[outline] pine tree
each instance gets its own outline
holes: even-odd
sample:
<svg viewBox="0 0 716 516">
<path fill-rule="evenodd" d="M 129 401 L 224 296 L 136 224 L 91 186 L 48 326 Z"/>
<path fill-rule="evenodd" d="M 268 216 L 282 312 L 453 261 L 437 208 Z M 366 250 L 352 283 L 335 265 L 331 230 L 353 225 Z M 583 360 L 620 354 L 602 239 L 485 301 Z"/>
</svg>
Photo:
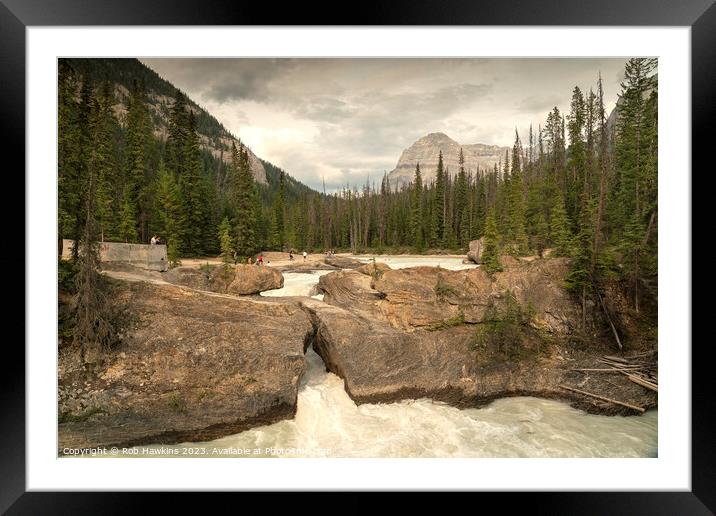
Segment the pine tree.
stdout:
<svg viewBox="0 0 716 516">
<path fill-rule="evenodd" d="M 568 215 L 575 219 L 579 209 L 577 201 L 579 191 L 589 192 L 583 188 L 584 178 L 586 175 L 586 148 L 583 134 L 585 123 L 585 102 L 584 97 L 579 87 L 574 87 L 568 125 L 569 143 L 569 156 L 568 165 L 570 177 L 564 182 L 564 190 L 566 198 L 565 202 Z"/>
<path fill-rule="evenodd" d="M 456 230 L 460 245 L 464 246 L 468 245 L 470 236 L 470 222 L 468 210 L 468 180 L 464 165 L 464 155 L 462 147 L 459 153 L 459 170 L 455 186 L 455 202 Z"/>
<path fill-rule="evenodd" d="M 184 164 L 178 183 L 182 204 L 182 212 L 179 227 L 184 252 L 190 255 L 200 255 L 204 252 L 203 245 L 204 240 L 203 236 L 206 220 L 205 201 L 202 197 L 202 177 L 203 165 L 201 159 L 194 115 L 190 112 L 188 118 L 188 124 L 183 156 Z"/>
<path fill-rule="evenodd" d="M 115 141 L 112 134 L 114 121 L 112 113 L 112 107 L 114 100 L 111 88 L 109 83 L 104 83 L 98 96 L 94 99 L 92 111 L 91 128 L 93 135 L 90 153 L 90 162 L 94 169 L 96 185 L 95 214 L 100 233 L 99 237 L 102 241 L 116 239 L 118 235 L 118 216 L 121 212 L 121 208 L 116 190 L 119 183 L 116 173 L 116 152 Z"/>
<path fill-rule="evenodd" d="M 598 93 L 594 100 L 595 119 L 598 125 L 598 151 L 597 162 L 599 178 L 598 187 L 597 208 L 595 220 L 594 239 L 592 254 L 594 262 L 601 255 L 602 249 L 602 226 L 605 213 L 607 180 L 609 172 L 609 145 L 606 115 L 604 105 L 604 96 L 601 75 L 600 73 L 598 80 Z M 596 263 L 592 263 L 592 268 L 596 268 Z"/>
<path fill-rule="evenodd" d="M 163 160 L 159 166 L 159 174 L 156 187 L 156 196 L 154 200 L 155 205 L 154 210 L 156 214 L 156 225 L 154 228 L 155 232 L 166 239 L 167 245 L 168 260 L 172 266 L 178 263 L 182 246 L 181 238 L 181 234 L 179 230 L 182 208 L 180 195 L 173 174 L 164 165 Z"/>
<path fill-rule="evenodd" d="M 445 234 L 445 213 L 446 209 L 445 200 L 445 176 L 442 151 L 440 151 L 436 173 L 435 188 L 434 186 L 435 201 L 433 211 L 432 226 L 431 230 L 433 245 L 441 246 L 445 244 L 444 238 Z"/>
<path fill-rule="evenodd" d="M 81 182 L 81 176 L 83 164 L 81 158 L 82 133 L 79 123 L 79 103 L 74 99 L 77 86 L 77 76 L 62 58 L 59 62 L 58 89 L 58 234 L 60 253 L 62 248 L 61 244 L 62 238 L 71 238 L 78 242 L 78 230 L 81 224 L 83 208 L 83 186 Z"/>
<path fill-rule="evenodd" d="M 628 61 L 625 68 L 625 81 L 622 85 L 621 106 L 616 126 L 617 136 L 615 150 L 616 168 L 618 172 L 615 178 L 615 184 L 613 189 L 612 216 L 615 221 L 615 229 L 624 228 L 631 222 L 632 214 L 636 212 L 641 216 L 643 206 L 641 202 L 644 169 L 649 151 L 650 142 L 647 133 L 647 120 L 645 116 L 646 92 L 653 87 L 654 80 L 652 75 L 656 66 L 656 59 L 635 58 Z"/>
<path fill-rule="evenodd" d="M 623 255 L 624 267 L 626 275 L 632 288 L 635 311 L 638 313 L 640 308 L 639 293 L 640 264 L 643 256 L 645 228 L 642 222 L 635 212 L 624 230 L 622 238 L 619 247 Z"/>
<path fill-rule="evenodd" d="M 411 206 L 411 230 L 413 242 L 413 246 L 418 250 L 421 250 L 423 246 L 423 239 L 422 200 L 422 180 L 419 162 L 416 166 L 414 179 L 412 187 Z"/>
<path fill-rule="evenodd" d="M 100 258 L 98 237 L 99 227 L 96 218 L 95 200 L 97 195 L 96 182 L 99 160 L 103 157 L 96 152 L 89 164 L 86 187 L 84 229 L 78 248 L 76 287 L 74 341 L 79 347 L 83 363 L 88 357 L 88 352 L 101 356 L 108 351 L 116 339 L 116 330 L 114 326 L 114 308 L 107 293 L 106 285 L 99 273 Z M 94 129 L 96 142 L 98 138 L 97 132 L 102 130 L 101 125 L 96 125 Z"/>
<path fill-rule="evenodd" d="M 243 258 L 254 254 L 258 249 L 257 241 L 258 233 L 258 213 L 260 209 L 257 205 L 256 189 L 250 167 L 248 155 L 248 151 L 242 145 L 239 151 L 232 145 L 232 164 L 236 179 L 234 187 L 235 193 L 235 207 L 234 232 L 236 240 L 236 250 L 238 255 Z"/>
<path fill-rule="evenodd" d="M 569 228 L 569 224 L 562 197 L 560 193 L 557 193 L 555 203 L 551 213 L 550 224 L 550 234 L 551 240 L 555 248 L 555 254 L 559 256 L 568 256 L 570 253 L 571 234 Z"/>
<path fill-rule="evenodd" d="M 491 209 L 487 217 L 484 237 L 483 250 L 481 258 L 482 267 L 490 274 L 502 270 L 500 259 L 500 253 L 499 244 L 500 240 L 495 219 L 494 213 Z"/>
<path fill-rule="evenodd" d="M 536 216 L 535 231 L 533 238 L 533 246 L 537 252 L 539 257 L 542 258 L 547 245 L 549 234 L 548 236 L 549 230 L 544 214 L 540 211 Z"/>
<path fill-rule="evenodd" d="M 181 176 L 184 169 L 185 157 L 185 148 L 188 130 L 188 116 L 186 106 L 186 100 L 183 94 L 177 89 L 170 115 L 167 141 L 166 144 L 166 166 L 173 174 L 176 181 Z"/>
<path fill-rule="evenodd" d="M 279 179 L 279 188 L 277 196 L 275 200 L 273 209 L 272 232 L 272 240 L 274 248 L 281 250 L 283 249 L 285 242 L 285 212 L 286 208 L 285 187 L 285 174 L 282 172 Z"/>
<path fill-rule="evenodd" d="M 145 100 L 144 86 L 135 81 L 129 100 L 129 105 L 127 113 L 126 142 L 126 172 L 125 176 L 123 210 L 128 205 L 134 210 L 133 216 L 135 229 L 134 234 L 139 234 L 141 241 L 146 242 L 148 231 L 147 227 L 149 215 L 149 185 L 148 156 L 151 137 L 151 131 L 149 115 Z M 129 214 L 122 212 L 122 225 L 129 222 Z M 126 234 L 129 230 L 123 226 L 122 233 Z M 131 241 L 136 241 L 135 235 Z"/>
<path fill-rule="evenodd" d="M 135 214 L 136 212 L 129 193 L 125 192 L 124 199 L 122 205 L 122 210 L 119 228 L 119 238 L 125 242 L 129 243 L 133 243 L 137 241 L 137 235 Z"/>
<path fill-rule="evenodd" d="M 512 244 L 511 248 L 514 253 L 520 255 L 527 254 L 529 245 L 525 227 L 525 209 L 524 192 L 522 178 L 522 173 L 520 163 L 521 145 L 519 137 L 516 129 L 515 134 L 515 142 L 513 148 L 512 168 L 511 168 L 509 188 L 509 209 L 508 238 Z"/>
<path fill-rule="evenodd" d="M 579 231 L 575 237 L 572 246 L 572 258 L 570 264 L 570 271 L 565 279 L 567 288 L 579 294 L 582 307 L 582 321 L 583 329 L 586 328 L 586 310 L 588 293 L 592 291 L 594 284 L 594 272 L 592 265 L 593 234 L 592 208 L 585 192 L 582 199 L 579 224 Z"/>
<path fill-rule="evenodd" d="M 234 258 L 235 252 L 233 240 L 231 235 L 232 233 L 232 229 L 228 217 L 225 217 L 219 227 L 219 231 L 218 235 L 220 243 L 221 257 L 222 262 L 227 266 L 234 262 Z"/>
</svg>

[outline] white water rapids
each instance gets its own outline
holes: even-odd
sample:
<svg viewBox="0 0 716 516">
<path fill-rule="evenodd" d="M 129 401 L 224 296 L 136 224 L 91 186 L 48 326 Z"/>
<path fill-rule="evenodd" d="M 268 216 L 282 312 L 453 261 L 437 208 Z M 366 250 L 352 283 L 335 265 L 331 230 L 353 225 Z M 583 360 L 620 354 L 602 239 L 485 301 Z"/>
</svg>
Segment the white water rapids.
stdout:
<svg viewBox="0 0 716 516">
<path fill-rule="evenodd" d="M 146 446 L 140 448 L 167 451 L 166 456 L 197 449 L 189 455 L 216 457 L 411 457 L 657 457 L 657 410 L 652 410 L 640 416 L 623 417 L 590 415 L 560 402 L 527 397 L 500 399 L 483 408 L 462 410 L 426 399 L 401 401 L 396 403 L 356 405 L 348 396 L 339 377 L 326 371 L 323 362 L 310 348 L 307 354 L 307 371 L 299 386 L 296 418 L 256 428 L 209 442 Z M 312 273 L 284 273 L 284 288 L 261 294 L 268 296 L 307 296 L 321 275 L 330 271 L 316 271 Z M 376 260 L 386 262 L 394 268 L 439 264 L 444 268 L 456 269 L 474 267 L 462 264 L 460 258 L 414 257 L 380 257 Z"/>
</svg>

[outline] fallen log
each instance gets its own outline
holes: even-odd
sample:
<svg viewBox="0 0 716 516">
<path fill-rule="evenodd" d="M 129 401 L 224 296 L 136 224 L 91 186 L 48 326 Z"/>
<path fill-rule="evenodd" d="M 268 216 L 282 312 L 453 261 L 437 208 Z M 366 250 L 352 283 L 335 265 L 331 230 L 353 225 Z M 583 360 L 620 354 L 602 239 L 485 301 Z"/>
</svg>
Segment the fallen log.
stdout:
<svg viewBox="0 0 716 516">
<path fill-rule="evenodd" d="M 640 365 L 636 364 L 625 364 L 617 362 L 609 361 L 611 360 L 598 359 L 598 362 L 609 365 L 616 368 L 625 369 L 633 368 L 636 369 L 643 369 L 644 367 Z"/>
<path fill-rule="evenodd" d="M 573 368 L 572 371 L 586 371 L 595 372 L 616 373 L 623 373 L 624 371 L 620 369 L 614 368 Z"/>
<path fill-rule="evenodd" d="M 608 402 L 626 407 L 644 414 L 645 408 L 641 407 L 617 400 L 612 399 L 570 387 L 560 384 L 559 386 L 564 389 L 571 391 Z"/>
<path fill-rule="evenodd" d="M 640 377 L 633 375 L 627 375 L 627 378 L 631 381 L 653 391 L 658 392 L 658 386 Z"/>
<path fill-rule="evenodd" d="M 629 360 L 620 357 L 612 356 L 603 356 L 604 359 L 613 361 L 625 364 L 630 364 Z"/>
</svg>

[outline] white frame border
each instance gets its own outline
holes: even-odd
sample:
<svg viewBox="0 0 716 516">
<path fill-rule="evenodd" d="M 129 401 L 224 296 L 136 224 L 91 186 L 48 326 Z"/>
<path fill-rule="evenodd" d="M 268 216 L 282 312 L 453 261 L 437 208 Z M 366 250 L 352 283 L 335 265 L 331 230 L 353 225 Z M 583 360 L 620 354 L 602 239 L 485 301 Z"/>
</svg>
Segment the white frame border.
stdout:
<svg viewBox="0 0 716 516">
<path fill-rule="evenodd" d="M 26 181 L 27 261 L 26 333 L 27 441 L 27 490 L 127 490 L 336 489 L 585 490 L 691 490 L 691 380 L 690 264 L 691 110 L 690 27 L 650 28 L 610 27 L 561 28 L 547 27 L 386 27 L 378 28 L 140 27 L 27 27 L 27 86 Z M 659 56 L 660 98 L 659 199 L 660 267 L 659 290 L 660 380 L 659 457 L 654 459 L 281 459 L 275 460 L 213 459 L 191 460 L 150 458 L 77 460 L 56 458 L 56 320 L 56 58 L 62 56 L 101 57 L 274 57 L 370 57 L 616 57 Z"/>
</svg>

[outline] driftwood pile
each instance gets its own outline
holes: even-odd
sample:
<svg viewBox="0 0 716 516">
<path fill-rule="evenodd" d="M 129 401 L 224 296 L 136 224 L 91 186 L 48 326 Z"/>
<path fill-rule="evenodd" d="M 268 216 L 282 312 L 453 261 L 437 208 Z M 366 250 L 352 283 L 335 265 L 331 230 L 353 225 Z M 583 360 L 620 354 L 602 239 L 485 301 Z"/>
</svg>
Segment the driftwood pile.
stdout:
<svg viewBox="0 0 716 516">
<path fill-rule="evenodd" d="M 658 392 L 658 375 L 656 365 L 653 360 L 649 362 L 648 357 L 652 353 L 646 353 L 641 355 L 637 355 L 627 358 L 606 355 L 597 360 L 606 367 L 584 368 L 571 369 L 574 371 L 589 372 L 611 374 L 620 374 L 625 375 L 627 379 L 651 391 Z M 615 404 L 627 407 L 643 413 L 645 409 L 641 407 L 621 401 L 612 399 L 596 394 L 577 389 L 564 385 L 559 385 L 564 389 Z"/>
</svg>

